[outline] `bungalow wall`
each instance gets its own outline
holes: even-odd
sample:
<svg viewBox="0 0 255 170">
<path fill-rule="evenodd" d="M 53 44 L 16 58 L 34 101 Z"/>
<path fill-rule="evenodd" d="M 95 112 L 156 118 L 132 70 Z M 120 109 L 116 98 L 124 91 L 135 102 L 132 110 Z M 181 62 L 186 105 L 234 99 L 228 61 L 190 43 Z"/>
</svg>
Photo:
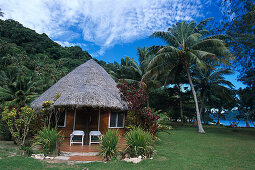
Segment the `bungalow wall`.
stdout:
<svg viewBox="0 0 255 170">
<path fill-rule="evenodd" d="M 85 140 L 88 140 L 88 135 L 90 131 L 95 130 L 97 131 L 98 129 L 98 110 L 97 110 L 90 108 L 87 108 L 83 109 L 77 109 L 76 112 L 76 117 L 75 130 L 82 130 L 86 133 L 85 136 Z M 66 110 L 66 118 L 65 127 L 58 127 L 58 130 L 63 132 L 65 136 L 65 137 L 69 138 L 73 130 L 74 120 L 74 111 L 73 109 L 70 109 Z M 108 131 L 109 127 L 109 118 L 110 110 L 100 110 L 100 125 L 99 129 L 102 134 L 104 134 Z M 119 134 L 123 136 L 125 132 L 125 129 L 123 128 L 115 128 L 113 129 L 118 129 Z"/>
</svg>

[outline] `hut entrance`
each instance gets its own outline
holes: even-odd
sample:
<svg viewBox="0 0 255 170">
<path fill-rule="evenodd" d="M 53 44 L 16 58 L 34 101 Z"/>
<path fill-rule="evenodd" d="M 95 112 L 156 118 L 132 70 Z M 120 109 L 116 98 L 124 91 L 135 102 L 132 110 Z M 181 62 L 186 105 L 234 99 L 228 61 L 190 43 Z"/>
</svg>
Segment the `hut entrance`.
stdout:
<svg viewBox="0 0 255 170">
<path fill-rule="evenodd" d="M 98 130 L 99 110 L 97 110 L 90 108 L 81 108 L 83 109 L 78 109 L 76 110 L 76 114 L 75 121 L 74 130 L 81 130 L 85 132 L 84 144 L 87 145 L 89 144 L 89 135 L 90 131 L 93 131 Z"/>
</svg>

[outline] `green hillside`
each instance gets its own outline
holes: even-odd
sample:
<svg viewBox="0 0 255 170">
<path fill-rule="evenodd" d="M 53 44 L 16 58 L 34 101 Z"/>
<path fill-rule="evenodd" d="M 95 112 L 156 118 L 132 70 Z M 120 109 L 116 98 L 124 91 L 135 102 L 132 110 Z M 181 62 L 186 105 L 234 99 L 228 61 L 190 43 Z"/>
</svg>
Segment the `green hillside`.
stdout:
<svg viewBox="0 0 255 170">
<path fill-rule="evenodd" d="M 0 20 L 0 95 L 0 100 L 6 104 L 17 103 L 24 101 L 27 103 L 31 102 L 34 98 L 52 85 L 58 80 L 76 67 L 82 64 L 93 57 L 86 51 L 82 51 L 80 47 L 76 46 L 70 47 L 63 47 L 53 41 L 45 34 L 38 34 L 33 30 L 26 28 L 18 22 L 13 20 Z"/>
</svg>

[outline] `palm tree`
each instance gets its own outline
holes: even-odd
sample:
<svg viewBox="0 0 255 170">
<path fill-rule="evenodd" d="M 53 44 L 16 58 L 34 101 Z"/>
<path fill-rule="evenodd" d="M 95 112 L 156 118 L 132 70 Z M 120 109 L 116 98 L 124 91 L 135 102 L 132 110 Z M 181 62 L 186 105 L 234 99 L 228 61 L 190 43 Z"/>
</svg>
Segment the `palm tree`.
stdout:
<svg viewBox="0 0 255 170">
<path fill-rule="evenodd" d="M 157 48 L 159 49 L 155 57 L 151 61 L 148 67 L 149 69 L 147 75 L 154 75 L 160 73 L 169 72 L 178 64 L 182 64 L 186 72 L 188 79 L 192 92 L 195 104 L 197 120 L 198 122 L 198 132 L 201 133 L 205 133 L 205 132 L 202 126 L 199 109 L 197 97 L 196 93 L 191 77 L 191 66 L 201 69 L 205 67 L 204 59 L 211 58 L 218 62 L 226 62 L 223 57 L 215 57 L 218 56 L 229 56 L 229 52 L 225 45 L 224 41 L 216 38 L 216 36 L 208 36 L 208 30 L 202 29 L 206 24 L 209 19 L 207 19 L 197 24 L 193 21 L 188 23 L 184 21 L 180 23 L 178 22 L 170 28 L 169 28 L 167 32 L 156 32 L 152 34 L 152 37 L 157 37 L 162 39 L 168 44 Z"/>
<path fill-rule="evenodd" d="M 140 46 L 138 49 L 137 47 L 137 54 L 139 58 L 140 67 L 143 75 L 147 72 L 148 66 L 148 65 L 152 59 L 153 59 L 155 55 L 149 51 L 149 48 L 145 47 L 141 48 Z"/>
<path fill-rule="evenodd" d="M 255 104 L 255 91 L 254 89 L 250 87 L 247 87 L 243 89 L 239 89 L 237 92 L 239 97 L 238 102 L 238 106 L 239 110 L 245 114 L 246 122 L 246 127 L 250 127 L 249 122 L 249 115 L 250 115 L 254 116 Z M 252 122 L 253 124 L 253 121 Z"/>
<path fill-rule="evenodd" d="M 121 58 L 121 62 L 120 64 L 116 63 L 113 63 L 113 69 L 109 71 L 109 72 L 113 78 L 117 79 L 124 80 L 130 83 L 135 82 L 140 84 L 138 85 L 142 85 L 146 87 L 148 86 L 151 87 L 157 87 L 161 86 L 160 82 L 156 80 L 148 79 L 143 79 L 143 75 L 147 72 L 148 63 L 150 62 L 153 57 L 153 55 L 151 54 L 149 54 L 148 48 L 144 47 L 145 48 L 138 48 L 138 53 L 137 53 L 139 57 L 139 65 L 133 58 L 126 56 L 125 58 Z"/>
<path fill-rule="evenodd" d="M 2 71 L 0 75 L 0 80 L 4 80 L 2 81 L 6 82 L 1 85 L 0 86 L 0 100 L 4 101 L 4 104 L 20 104 L 20 106 L 24 106 L 25 104 L 29 104 L 34 98 L 39 96 L 39 88 L 42 84 L 43 85 L 41 81 L 34 82 L 32 76 L 30 77 L 26 77 L 16 76 L 16 79 L 13 81 L 5 81 L 7 80 L 11 80 L 9 75 L 8 77 L 5 72 Z"/>
<path fill-rule="evenodd" d="M 119 65 L 116 61 L 113 65 L 113 69 L 109 72 L 111 74 L 113 78 L 124 80 L 128 82 L 136 82 L 141 80 L 142 72 L 142 71 L 137 62 L 133 59 L 127 56 L 125 58 L 121 58 L 121 62 Z"/>
<path fill-rule="evenodd" d="M 218 65 L 212 64 L 208 65 L 203 69 L 197 70 L 196 70 L 194 74 L 193 79 L 195 83 L 196 89 L 199 90 L 201 99 L 200 112 L 200 114 L 203 114 L 206 97 L 212 95 L 216 93 L 221 99 L 226 98 L 233 101 L 231 94 L 231 89 L 235 86 L 229 81 L 225 80 L 224 76 L 233 74 L 234 73 L 230 69 L 222 68 L 217 69 Z"/>
</svg>

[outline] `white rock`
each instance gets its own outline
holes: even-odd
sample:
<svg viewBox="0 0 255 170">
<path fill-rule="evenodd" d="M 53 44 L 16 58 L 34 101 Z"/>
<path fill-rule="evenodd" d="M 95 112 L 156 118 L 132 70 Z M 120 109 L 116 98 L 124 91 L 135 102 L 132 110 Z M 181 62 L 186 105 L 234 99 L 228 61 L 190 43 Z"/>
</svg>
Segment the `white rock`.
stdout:
<svg viewBox="0 0 255 170">
<path fill-rule="evenodd" d="M 53 159 L 57 160 L 67 160 L 71 157 L 67 156 L 58 156 Z"/>
<path fill-rule="evenodd" d="M 48 159 L 53 160 L 55 158 L 53 157 L 46 156 L 45 159 Z"/>
<path fill-rule="evenodd" d="M 142 156 L 138 156 L 139 159 L 142 159 Z"/>
<path fill-rule="evenodd" d="M 35 159 L 38 159 L 43 160 L 45 158 L 44 154 L 32 154 L 31 157 Z"/>
<path fill-rule="evenodd" d="M 126 158 L 123 160 L 127 162 L 138 163 L 142 161 L 142 159 L 138 157 L 139 158 Z"/>
</svg>

